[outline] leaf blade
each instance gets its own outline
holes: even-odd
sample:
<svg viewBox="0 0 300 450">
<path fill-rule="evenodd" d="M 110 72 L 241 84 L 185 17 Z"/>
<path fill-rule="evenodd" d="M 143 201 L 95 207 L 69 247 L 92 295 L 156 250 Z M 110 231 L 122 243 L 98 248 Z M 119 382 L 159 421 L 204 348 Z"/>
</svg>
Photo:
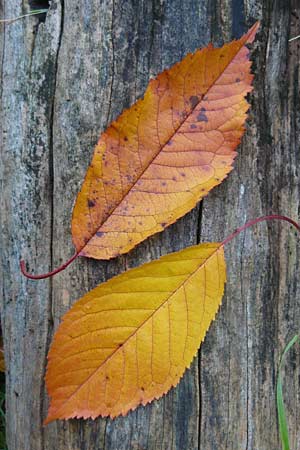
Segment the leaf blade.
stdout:
<svg viewBox="0 0 300 450">
<path fill-rule="evenodd" d="M 204 244 L 183 250 L 124 273 L 99 286 L 78 301 L 64 317 L 63 321 L 55 335 L 49 354 L 46 381 L 51 403 L 46 423 L 58 418 L 110 416 L 115 417 L 161 396 L 178 383 L 186 368 L 189 367 L 221 303 L 226 278 L 224 254 L 222 243 Z"/>
<path fill-rule="evenodd" d="M 244 97 L 251 91 L 252 76 L 250 72 L 249 52 L 244 44 L 253 40 L 258 27 L 258 23 L 239 40 L 218 48 L 208 47 L 188 56 L 150 82 L 143 99 L 138 100 L 130 109 L 125 111 L 101 136 L 73 211 L 72 226 L 73 241 L 80 255 L 101 259 L 108 259 L 127 252 L 147 237 L 162 230 L 192 209 L 211 189 L 221 183 L 230 171 L 236 154 L 235 150 L 244 132 L 244 123 L 249 105 Z"/>
</svg>

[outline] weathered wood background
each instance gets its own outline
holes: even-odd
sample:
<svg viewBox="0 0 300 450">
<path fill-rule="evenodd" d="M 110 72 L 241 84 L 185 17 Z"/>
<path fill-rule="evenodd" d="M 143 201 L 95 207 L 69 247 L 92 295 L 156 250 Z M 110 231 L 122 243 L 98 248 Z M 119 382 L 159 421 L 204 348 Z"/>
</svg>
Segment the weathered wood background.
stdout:
<svg viewBox="0 0 300 450">
<path fill-rule="evenodd" d="M 223 449 L 274 450 L 279 448 L 275 401 L 275 386 L 278 357 L 285 343 L 300 329 L 300 239 L 286 223 L 261 224 L 241 235 L 227 247 L 228 282 L 223 305 L 196 359 L 177 388 L 160 400 L 114 421 L 104 419 L 60 421 L 43 428 L 48 402 L 43 379 L 49 343 L 62 315 L 76 299 L 100 282 L 129 267 L 203 240 L 220 240 L 246 220 L 262 214 L 283 213 L 298 221 L 300 202 L 300 128 L 299 68 L 300 40 L 288 43 L 288 39 L 300 33 L 300 1 L 295 0 L 53 0 L 45 24 L 33 17 L 8 25 L 1 25 L 0 47 L 1 73 L 1 207 L 1 316 L 4 333 L 7 370 L 7 429 L 9 450 L 218 450 Z M 22 277 L 19 270 L 19 261 L 22 256 L 34 272 L 45 272 L 66 260 L 73 252 L 70 231 L 70 217 L 74 200 L 81 183 L 99 134 L 113 118 L 143 94 L 150 77 L 182 58 L 187 53 L 212 41 L 217 44 L 239 36 L 259 18 L 263 22 L 253 50 L 255 90 L 251 96 L 252 107 L 245 136 L 232 175 L 193 211 L 173 226 L 142 244 L 128 255 L 109 262 L 99 262 L 80 258 L 64 272 L 49 280 L 34 282 Z M 284 377 L 286 402 L 289 413 L 291 448 L 300 449 L 300 351 L 296 349 L 288 357 Z M 14 17 L 29 11 L 28 0 L 0 0 L 0 17 Z M 44 2 L 31 2 L 41 6 Z"/>
</svg>

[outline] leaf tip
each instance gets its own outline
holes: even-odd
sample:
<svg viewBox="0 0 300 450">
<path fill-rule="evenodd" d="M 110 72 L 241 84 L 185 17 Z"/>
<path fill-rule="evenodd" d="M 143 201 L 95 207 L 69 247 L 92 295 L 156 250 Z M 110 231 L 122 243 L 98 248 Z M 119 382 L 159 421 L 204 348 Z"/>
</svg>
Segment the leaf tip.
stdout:
<svg viewBox="0 0 300 450">
<path fill-rule="evenodd" d="M 249 29 L 245 36 L 246 38 L 246 42 L 248 43 L 252 43 L 254 40 L 257 32 L 260 27 L 260 21 L 256 21 L 253 26 Z"/>
</svg>

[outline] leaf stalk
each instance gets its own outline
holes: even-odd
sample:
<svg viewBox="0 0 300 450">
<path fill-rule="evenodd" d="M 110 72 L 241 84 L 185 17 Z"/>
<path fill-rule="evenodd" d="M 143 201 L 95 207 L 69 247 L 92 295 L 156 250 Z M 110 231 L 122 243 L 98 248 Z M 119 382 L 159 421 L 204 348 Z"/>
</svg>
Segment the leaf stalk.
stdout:
<svg viewBox="0 0 300 450">
<path fill-rule="evenodd" d="M 260 222 L 272 220 L 278 220 L 285 221 L 291 224 L 300 232 L 300 226 L 293 220 L 285 216 L 281 215 L 267 215 L 251 220 L 242 226 L 238 228 L 224 240 L 223 240 L 222 244 L 223 246 L 230 242 L 230 241 L 243 231 L 252 226 Z"/>
<path fill-rule="evenodd" d="M 23 260 L 20 261 L 20 267 L 22 274 L 26 277 L 30 279 L 35 280 L 45 279 L 55 275 L 56 274 L 62 271 L 66 268 L 76 259 L 79 254 L 77 251 L 68 261 L 56 269 L 53 270 L 47 273 L 39 275 L 33 275 L 28 272 L 27 271 L 25 265 L 25 261 Z"/>
<path fill-rule="evenodd" d="M 267 215 L 251 220 L 242 226 L 238 228 L 225 239 L 222 242 L 223 247 L 232 240 L 239 234 L 246 229 L 255 225 L 260 222 L 272 220 L 276 220 L 285 221 L 293 225 L 300 233 L 300 225 L 293 220 L 288 217 L 281 215 Z M 76 252 L 68 261 L 59 267 L 47 273 L 39 275 L 33 275 L 27 272 L 24 259 L 20 261 L 20 266 L 22 274 L 26 277 L 30 279 L 35 280 L 45 279 L 55 275 L 60 272 L 67 268 L 80 254 L 80 252 Z"/>
</svg>

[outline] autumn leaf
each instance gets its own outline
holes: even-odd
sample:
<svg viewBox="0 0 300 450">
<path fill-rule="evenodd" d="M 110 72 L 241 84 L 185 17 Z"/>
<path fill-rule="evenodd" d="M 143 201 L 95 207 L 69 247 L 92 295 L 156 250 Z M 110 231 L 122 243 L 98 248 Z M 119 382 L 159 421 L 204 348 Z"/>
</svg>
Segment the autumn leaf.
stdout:
<svg viewBox="0 0 300 450">
<path fill-rule="evenodd" d="M 280 215 L 268 215 L 251 220 L 236 230 L 220 243 L 207 243 L 187 248 L 126 272 L 102 284 L 77 301 L 65 316 L 54 337 L 48 356 L 46 383 L 51 400 L 48 416 L 45 423 L 58 419 L 105 416 L 116 417 L 160 397 L 179 382 L 185 370 L 190 364 L 221 304 L 226 278 L 224 248 L 233 238 L 246 229 L 260 222 L 274 220 L 286 221 L 300 231 L 300 227 L 293 219 Z"/>
<path fill-rule="evenodd" d="M 242 38 L 216 49 L 211 45 L 186 56 L 183 60 L 151 80 L 143 98 L 121 114 L 100 137 L 82 187 L 73 210 L 72 232 L 76 253 L 69 261 L 59 268 L 45 275 L 33 276 L 26 272 L 24 261 L 20 264 L 24 275 L 36 279 L 50 276 L 65 268 L 79 255 L 100 259 L 108 259 L 127 252 L 146 238 L 164 229 L 189 211 L 214 187 L 221 183 L 231 170 L 237 147 L 244 132 L 244 125 L 249 105 L 245 98 L 252 89 L 251 85 L 253 76 L 250 72 L 249 50 L 245 45 L 253 41 L 260 23 L 256 23 Z"/>
<path fill-rule="evenodd" d="M 186 368 L 189 367 L 210 325 L 216 314 L 222 299 L 226 277 L 223 247 L 221 243 L 210 243 L 188 248 L 124 273 L 97 287 L 82 298 L 66 314 L 54 337 L 48 357 L 46 383 L 51 402 L 48 416 L 45 423 L 62 418 L 107 416 L 115 417 L 161 396 L 178 383 Z"/>
<path fill-rule="evenodd" d="M 101 259 L 108 259 L 127 252 L 149 236 L 162 230 L 192 209 L 213 187 L 221 183 L 230 171 L 236 154 L 235 150 L 244 132 L 244 123 L 249 105 L 244 97 L 252 90 L 251 84 L 253 77 L 250 73 L 249 51 L 244 45 L 252 41 L 258 28 L 258 23 L 239 40 L 225 45 L 221 48 L 215 48 L 211 45 L 185 57 L 182 61 L 150 81 L 144 97 L 123 113 L 101 136 L 74 208 L 72 222 L 73 241 L 80 255 Z"/>
</svg>

